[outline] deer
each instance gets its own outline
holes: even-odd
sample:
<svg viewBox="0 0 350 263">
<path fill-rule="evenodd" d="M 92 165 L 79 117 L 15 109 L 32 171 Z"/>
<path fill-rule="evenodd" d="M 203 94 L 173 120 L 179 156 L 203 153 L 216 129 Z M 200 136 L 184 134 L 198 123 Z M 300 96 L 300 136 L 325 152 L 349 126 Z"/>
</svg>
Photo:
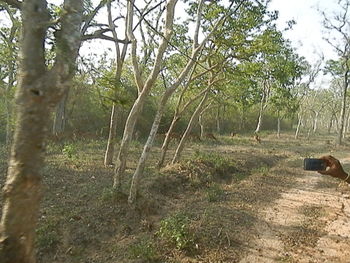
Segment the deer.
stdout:
<svg viewBox="0 0 350 263">
<path fill-rule="evenodd" d="M 212 139 L 217 141 L 217 139 L 214 135 L 213 133 L 206 133 L 204 136 L 205 138 Z"/>
<path fill-rule="evenodd" d="M 235 137 L 237 134 L 238 133 L 232 132 L 230 133 L 230 137 Z"/>
<path fill-rule="evenodd" d="M 194 133 L 190 133 L 188 136 L 188 138 L 192 140 L 193 141 L 201 141 L 200 136 L 199 135 Z"/>
</svg>

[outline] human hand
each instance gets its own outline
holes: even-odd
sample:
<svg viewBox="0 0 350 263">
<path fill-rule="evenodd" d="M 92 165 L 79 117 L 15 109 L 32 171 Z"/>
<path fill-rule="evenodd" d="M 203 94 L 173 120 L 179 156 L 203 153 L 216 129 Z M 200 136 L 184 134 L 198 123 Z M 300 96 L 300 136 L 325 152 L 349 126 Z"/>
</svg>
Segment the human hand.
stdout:
<svg viewBox="0 0 350 263">
<path fill-rule="evenodd" d="M 324 160 L 326 164 L 327 168 L 326 170 L 318 171 L 320 174 L 329 175 L 333 177 L 338 178 L 344 180 L 346 179 L 348 175 L 347 174 L 343 169 L 343 168 L 340 163 L 340 161 L 332 156 L 328 155 L 329 156 L 322 156 L 320 159 Z"/>
</svg>

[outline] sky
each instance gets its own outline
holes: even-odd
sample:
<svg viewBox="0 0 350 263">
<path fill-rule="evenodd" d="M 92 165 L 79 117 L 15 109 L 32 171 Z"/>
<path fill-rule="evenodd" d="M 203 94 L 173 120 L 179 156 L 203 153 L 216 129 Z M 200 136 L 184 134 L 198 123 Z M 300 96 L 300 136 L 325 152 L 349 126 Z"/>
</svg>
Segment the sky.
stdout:
<svg viewBox="0 0 350 263">
<path fill-rule="evenodd" d="M 318 9 L 322 10 L 328 13 L 334 12 L 336 9 L 338 0 L 271 0 L 270 6 L 270 10 L 279 10 L 279 19 L 277 23 L 280 29 L 286 28 L 286 21 L 295 20 L 296 22 L 292 30 L 285 32 L 285 37 L 291 40 L 293 47 L 295 47 L 298 53 L 306 58 L 311 64 L 316 62 L 323 53 L 325 59 L 335 58 L 335 53 L 329 44 L 323 39 L 322 35 L 324 35 L 322 24 L 322 18 Z M 177 6 L 177 11 L 184 9 L 180 0 Z M 62 1 L 52 0 L 48 0 L 48 2 L 53 2 L 57 3 Z M 112 46 L 105 43 L 104 44 L 108 46 Z M 97 0 L 93 2 L 98 2 Z"/>
<path fill-rule="evenodd" d="M 333 48 L 323 39 L 325 35 L 324 29 L 322 25 L 322 17 L 319 10 L 325 11 L 328 14 L 333 14 L 336 10 L 338 0 L 271 0 L 269 8 L 271 10 L 278 10 L 279 14 L 279 18 L 277 22 L 279 29 L 283 29 L 286 28 L 286 22 L 293 19 L 296 23 L 291 30 L 284 32 L 285 37 L 289 39 L 292 43 L 292 45 L 300 55 L 305 57 L 310 64 L 315 64 L 323 53 L 325 60 L 336 58 Z M 87 49 L 87 53 L 96 50 L 96 43 L 95 46 L 83 46 L 83 49 Z M 113 45 L 104 41 L 99 41 L 99 45 L 107 46 L 113 48 Z M 180 0 L 177 7 L 177 13 L 180 9 L 183 13 L 184 8 Z M 48 2 L 53 2 L 57 4 L 63 0 L 48 0 Z M 105 21 L 105 14 L 101 14 L 102 17 Z"/>
<path fill-rule="evenodd" d="M 325 11 L 328 15 L 334 13 L 336 10 L 338 0 L 294 0 L 290 1 L 286 0 L 271 0 L 270 9 L 279 11 L 279 19 L 277 24 L 281 30 L 286 27 L 286 21 L 293 19 L 297 21 L 292 30 L 285 32 L 285 37 L 291 40 L 293 47 L 295 47 L 298 53 L 303 56 L 311 63 L 313 63 L 318 60 L 321 54 L 323 54 L 326 60 L 337 57 L 332 48 L 323 38 L 326 34 L 322 25 L 322 17 L 319 10 Z"/>
</svg>

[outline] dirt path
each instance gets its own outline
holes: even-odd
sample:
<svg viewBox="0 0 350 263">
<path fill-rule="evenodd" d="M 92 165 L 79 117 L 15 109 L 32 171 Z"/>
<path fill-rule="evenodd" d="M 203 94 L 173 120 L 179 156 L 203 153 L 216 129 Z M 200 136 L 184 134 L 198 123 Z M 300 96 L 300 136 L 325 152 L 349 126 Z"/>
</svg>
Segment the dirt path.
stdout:
<svg viewBox="0 0 350 263">
<path fill-rule="evenodd" d="M 337 186 L 332 179 L 325 178 L 315 173 L 298 170 L 302 175 L 298 179 L 295 187 L 282 194 L 281 198 L 277 200 L 270 206 L 262 209 L 259 213 L 263 222 L 255 226 L 257 234 L 257 238 L 253 242 L 247 256 L 240 261 L 241 263 L 262 262 L 350 262 L 350 211 L 349 186 L 345 185 Z"/>
</svg>

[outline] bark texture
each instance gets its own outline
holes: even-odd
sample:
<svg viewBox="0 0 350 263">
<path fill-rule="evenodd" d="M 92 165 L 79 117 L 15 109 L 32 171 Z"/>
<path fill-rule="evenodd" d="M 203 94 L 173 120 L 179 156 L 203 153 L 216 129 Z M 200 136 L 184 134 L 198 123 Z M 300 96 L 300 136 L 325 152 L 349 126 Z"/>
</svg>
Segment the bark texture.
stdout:
<svg viewBox="0 0 350 263">
<path fill-rule="evenodd" d="M 67 82 L 74 71 L 74 63 L 80 43 L 80 27 L 82 19 L 82 1 L 65 1 L 64 8 L 67 12 L 62 19 L 60 43 L 57 51 L 59 55 L 53 68 L 49 71 L 46 67 L 44 55 L 44 42 L 49 19 L 45 0 L 26 0 L 21 3 L 23 29 L 22 30 L 20 61 L 20 72 L 18 76 L 18 89 L 16 94 L 17 110 L 17 120 L 6 182 L 4 188 L 4 194 L 2 216 L 0 226 L 0 263 L 32 263 L 36 262 L 34 250 L 35 234 L 35 228 L 37 221 L 41 192 L 41 175 L 40 171 L 43 165 L 44 157 L 43 141 L 46 134 L 49 117 L 53 107 L 66 91 L 69 86 Z"/>
</svg>

